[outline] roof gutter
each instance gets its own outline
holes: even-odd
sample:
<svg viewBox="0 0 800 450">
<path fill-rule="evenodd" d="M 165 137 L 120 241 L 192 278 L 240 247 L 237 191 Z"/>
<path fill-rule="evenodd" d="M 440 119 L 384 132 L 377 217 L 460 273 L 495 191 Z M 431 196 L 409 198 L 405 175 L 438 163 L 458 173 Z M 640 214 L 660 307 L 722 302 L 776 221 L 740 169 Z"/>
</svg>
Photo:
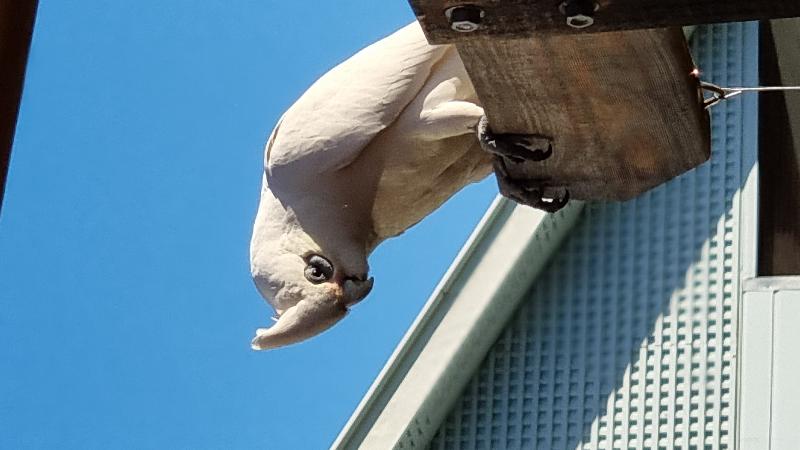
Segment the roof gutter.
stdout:
<svg viewBox="0 0 800 450">
<path fill-rule="evenodd" d="M 577 222 L 584 204 L 573 201 L 559 213 L 549 214 L 497 197 L 441 281 L 332 446 L 336 449 L 414 447 L 427 444 L 518 306 L 524 295 L 573 225 Z"/>
</svg>

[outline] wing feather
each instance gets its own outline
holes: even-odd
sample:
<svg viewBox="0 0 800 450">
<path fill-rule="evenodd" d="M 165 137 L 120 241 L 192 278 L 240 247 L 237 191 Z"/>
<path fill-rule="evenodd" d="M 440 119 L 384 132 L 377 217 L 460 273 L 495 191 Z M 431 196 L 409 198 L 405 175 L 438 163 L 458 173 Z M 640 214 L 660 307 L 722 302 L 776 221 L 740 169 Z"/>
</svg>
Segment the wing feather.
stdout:
<svg viewBox="0 0 800 450">
<path fill-rule="evenodd" d="M 382 40 L 365 48 L 327 73 L 314 83 L 281 118 L 268 143 L 265 162 L 268 175 L 283 171 L 309 176 L 337 170 L 352 163 L 375 136 L 393 122 L 423 87 L 433 67 L 447 50 L 447 46 L 429 45 L 416 21 Z"/>
</svg>

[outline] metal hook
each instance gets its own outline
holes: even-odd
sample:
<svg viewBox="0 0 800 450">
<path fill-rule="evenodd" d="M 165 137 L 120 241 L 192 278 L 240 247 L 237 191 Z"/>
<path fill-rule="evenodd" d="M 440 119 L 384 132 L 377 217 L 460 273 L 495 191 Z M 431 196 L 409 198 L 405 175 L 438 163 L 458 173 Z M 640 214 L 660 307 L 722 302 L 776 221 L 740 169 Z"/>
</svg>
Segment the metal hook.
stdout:
<svg viewBox="0 0 800 450">
<path fill-rule="evenodd" d="M 703 103 L 704 109 L 708 109 L 722 101 L 739 94 L 742 92 L 724 88 L 709 82 L 700 82 L 700 88 L 712 92 L 712 97 L 709 98 L 705 98 Z"/>
<path fill-rule="evenodd" d="M 703 106 L 707 109 L 723 100 L 726 100 L 739 95 L 745 92 L 775 92 L 800 91 L 800 86 L 767 86 L 745 87 L 737 87 L 725 88 L 709 82 L 701 82 L 700 87 L 713 93 L 711 98 L 704 98 Z"/>
</svg>

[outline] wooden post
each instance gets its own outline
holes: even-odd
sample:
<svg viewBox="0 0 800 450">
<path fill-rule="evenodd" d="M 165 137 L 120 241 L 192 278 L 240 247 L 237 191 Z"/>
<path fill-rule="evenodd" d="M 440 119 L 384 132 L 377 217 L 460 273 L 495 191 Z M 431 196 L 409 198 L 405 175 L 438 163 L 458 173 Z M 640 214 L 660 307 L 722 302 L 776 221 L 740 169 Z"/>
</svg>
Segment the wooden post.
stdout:
<svg viewBox="0 0 800 450">
<path fill-rule="evenodd" d="M 0 208 L 2 208 L 3 196 L 21 95 L 28 54 L 38 2 L 37 0 L 0 0 Z"/>
<path fill-rule="evenodd" d="M 566 188 L 573 199 L 628 199 L 703 163 L 710 155 L 710 122 L 704 106 L 698 71 L 692 61 L 680 25 L 800 16 L 800 0 L 763 0 L 409 0 L 431 44 L 455 43 L 494 132 L 532 134 L 546 137 L 552 142 L 553 155 L 544 161 L 506 162 L 513 179 L 528 180 L 543 188 L 545 197 L 559 197 Z"/>
<path fill-rule="evenodd" d="M 800 275 L 800 93 L 771 92 L 763 94 L 759 100 L 759 169 L 760 173 L 759 190 L 759 276 Z M 800 19 L 772 21 L 761 25 L 759 69 L 762 85 L 800 85 Z"/>
</svg>

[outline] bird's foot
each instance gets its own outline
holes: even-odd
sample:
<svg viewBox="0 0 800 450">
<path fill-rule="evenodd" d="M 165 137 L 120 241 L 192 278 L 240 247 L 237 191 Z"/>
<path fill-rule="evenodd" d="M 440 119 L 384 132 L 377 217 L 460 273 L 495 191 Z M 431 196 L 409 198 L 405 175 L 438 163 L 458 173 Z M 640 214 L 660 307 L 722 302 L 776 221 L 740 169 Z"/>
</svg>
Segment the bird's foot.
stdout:
<svg viewBox="0 0 800 450">
<path fill-rule="evenodd" d="M 566 188 L 559 188 L 548 181 L 532 179 L 520 180 L 511 177 L 506 166 L 506 159 L 514 163 L 521 163 L 527 161 L 543 161 L 553 154 L 552 139 L 539 135 L 513 134 L 496 134 L 491 131 L 487 118 L 484 114 L 480 120 L 476 130 L 481 147 L 494 156 L 493 165 L 501 194 L 519 203 L 552 213 L 562 209 L 568 202 L 570 197 L 569 192 Z M 559 192 L 558 196 L 550 198 L 545 196 L 546 191 L 552 194 L 553 190 Z"/>
<path fill-rule="evenodd" d="M 489 126 L 487 117 L 483 115 L 480 120 L 477 127 L 477 135 L 482 148 L 493 155 L 505 157 L 516 163 L 520 163 L 526 161 L 542 161 L 550 157 L 553 151 L 551 139 L 544 136 L 532 134 L 496 134 L 492 132 Z"/>
<path fill-rule="evenodd" d="M 570 197 L 569 192 L 566 188 L 554 188 L 547 183 L 540 180 L 531 179 L 529 180 L 516 180 L 510 177 L 505 166 L 505 162 L 501 156 L 495 156 L 494 165 L 495 172 L 500 192 L 504 196 L 519 203 L 551 213 L 556 212 L 564 207 L 568 202 Z M 545 192 L 545 188 L 556 189 L 560 191 L 557 197 L 550 198 L 544 197 Z"/>
</svg>

